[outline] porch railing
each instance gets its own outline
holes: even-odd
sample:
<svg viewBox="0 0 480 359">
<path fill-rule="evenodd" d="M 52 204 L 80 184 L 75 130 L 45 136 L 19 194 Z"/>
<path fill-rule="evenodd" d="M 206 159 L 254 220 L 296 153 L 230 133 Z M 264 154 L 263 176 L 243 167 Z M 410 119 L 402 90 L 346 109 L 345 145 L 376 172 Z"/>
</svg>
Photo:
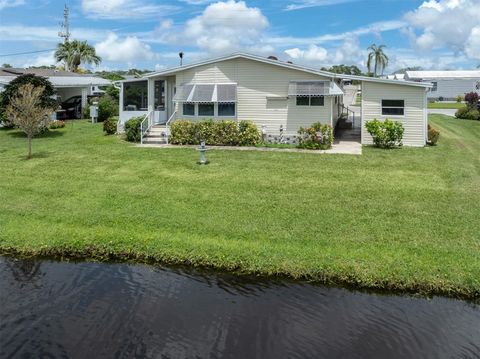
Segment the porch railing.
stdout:
<svg viewBox="0 0 480 359">
<path fill-rule="evenodd" d="M 355 119 L 356 113 L 348 107 L 347 108 L 344 104 L 340 104 L 340 105 L 341 112 L 342 114 L 346 112 L 347 114 L 347 119 L 351 118 L 350 117 L 350 114 L 352 114 L 352 126 L 354 129 L 355 125 Z"/>
<path fill-rule="evenodd" d="M 152 119 L 154 118 L 153 113 L 155 111 L 151 110 L 145 116 L 140 126 L 140 141 L 142 145 L 143 143 L 143 139 L 153 125 L 154 120 Z"/>
<path fill-rule="evenodd" d="M 170 123 L 175 119 L 177 111 L 174 111 L 168 120 L 167 119 L 166 126 L 166 144 L 170 143 L 169 142 L 169 131 L 170 133 L 169 127 Z"/>
</svg>

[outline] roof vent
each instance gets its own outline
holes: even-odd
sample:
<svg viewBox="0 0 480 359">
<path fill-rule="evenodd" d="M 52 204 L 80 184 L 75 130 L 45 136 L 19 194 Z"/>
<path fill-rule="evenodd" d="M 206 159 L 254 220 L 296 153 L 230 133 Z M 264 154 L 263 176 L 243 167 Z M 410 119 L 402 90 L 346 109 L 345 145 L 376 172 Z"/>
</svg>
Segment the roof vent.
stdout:
<svg viewBox="0 0 480 359">
<path fill-rule="evenodd" d="M 269 56 L 268 55 L 268 59 L 278 61 L 278 58 L 275 56 L 271 56 L 273 55 Z"/>
<path fill-rule="evenodd" d="M 287 61 L 288 64 L 293 64 L 293 62 L 291 61 Z"/>
</svg>

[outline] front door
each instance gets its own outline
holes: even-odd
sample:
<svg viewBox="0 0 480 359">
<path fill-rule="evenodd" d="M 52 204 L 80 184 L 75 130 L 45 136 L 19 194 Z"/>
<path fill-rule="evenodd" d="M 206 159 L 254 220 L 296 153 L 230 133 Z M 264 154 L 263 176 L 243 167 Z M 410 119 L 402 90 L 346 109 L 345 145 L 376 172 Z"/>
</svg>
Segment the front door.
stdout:
<svg viewBox="0 0 480 359">
<path fill-rule="evenodd" d="M 154 80 L 154 120 L 156 124 L 164 124 L 167 122 L 166 99 L 166 80 Z"/>
</svg>

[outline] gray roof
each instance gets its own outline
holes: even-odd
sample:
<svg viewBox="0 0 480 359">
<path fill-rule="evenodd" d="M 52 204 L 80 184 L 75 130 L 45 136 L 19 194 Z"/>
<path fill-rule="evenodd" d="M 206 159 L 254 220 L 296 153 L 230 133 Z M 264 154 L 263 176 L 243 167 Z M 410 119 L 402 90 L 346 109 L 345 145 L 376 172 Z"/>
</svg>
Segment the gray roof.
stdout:
<svg viewBox="0 0 480 359">
<path fill-rule="evenodd" d="M 472 70 L 468 71 L 406 71 L 406 77 L 410 79 L 424 80 L 439 79 L 471 79 L 480 78 L 480 70 Z"/>
<path fill-rule="evenodd" d="M 47 77 L 54 87 L 74 87 L 97 86 L 103 86 L 111 84 L 111 81 L 96 76 L 92 74 L 80 74 L 71 72 L 55 70 L 56 69 L 39 69 L 31 68 L 27 69 L 15 68 L 0 68 L 0 83 L 8 83 L 18 76 L 25 74 L 33 74 L 39 76 Z"/>
<path fill-rule="evenodd" d="M 422 83 L 410 81 L 402 81 L 377 78 L 362 76 L 339 74 L 333 73 L 287 62 L 265 58 L 261 56 L 244 53 L 234 53 L 234 54 L 226 56 L 215 58 L 192 64 L 172 68 L 157 72 L 146 74 L 142 77 L 146 78 L 158 76 L 165 76 L 174 74 L 192 68 L 217 62 L 230 60 L 238 58 L 242 58 L 265 63 L 286 68 L 293 69 L 333 79 L 342 79 L 391 84 L 409 86 L 430 88 L 433 85 L 426 83 Z M 124 80 L 119 82 L 129 82 Z"/>
</svg>

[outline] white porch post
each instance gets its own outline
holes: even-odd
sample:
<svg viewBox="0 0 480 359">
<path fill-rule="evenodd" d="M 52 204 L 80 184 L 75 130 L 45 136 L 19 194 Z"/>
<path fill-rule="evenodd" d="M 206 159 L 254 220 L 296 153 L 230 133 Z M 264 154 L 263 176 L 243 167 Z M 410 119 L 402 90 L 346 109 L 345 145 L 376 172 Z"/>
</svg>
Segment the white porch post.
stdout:
<svg viewBox="0 0 480 359">
<path fill-rule="evenodd" d="M 83 87 L 81 91 L 81 115 L 82 119 L 84 116 L 84 112 L 87 105 L 87 98 L 88 88 Z"/>
</svg>

